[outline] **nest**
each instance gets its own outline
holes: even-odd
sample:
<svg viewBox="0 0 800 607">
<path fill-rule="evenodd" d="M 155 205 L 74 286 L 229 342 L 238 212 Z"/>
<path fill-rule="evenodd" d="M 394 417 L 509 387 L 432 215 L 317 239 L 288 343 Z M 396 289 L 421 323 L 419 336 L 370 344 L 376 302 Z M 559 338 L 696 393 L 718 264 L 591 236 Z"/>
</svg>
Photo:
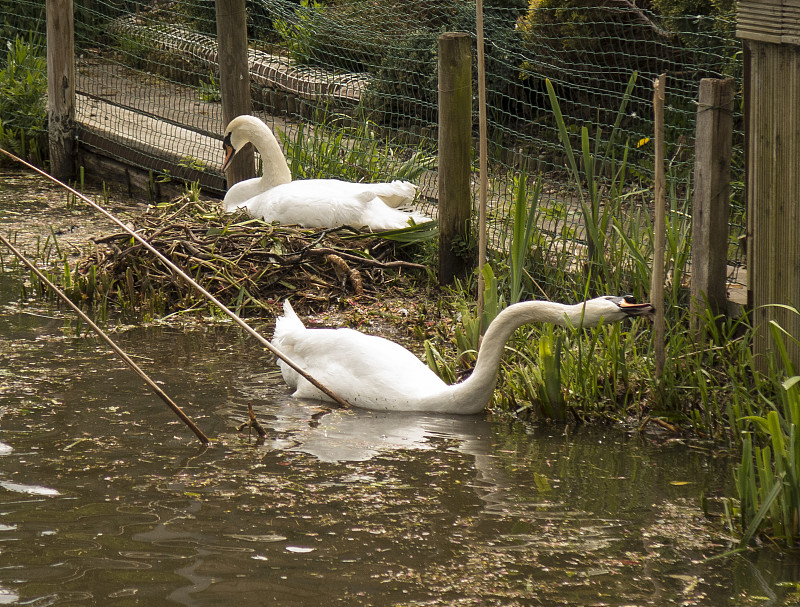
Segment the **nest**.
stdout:
<svg viewBox="0 0 800 607">
<path fill-rule="evenodd" d="M 427 266 L 398 258 L 410 242 L 430 239 L 433 233 L 430 227 L 378 235 L 347 227 L 332 229 L 307 229 L 269 224 L 241 213 L 221 214 L 216 203 L 183 198 L 153 207 L 132 222 L 137 232 L 227 306 L 243 316 L 274 315 L 278 303 L 290 296 L 295 306 L 316 312 L 341 300 L 375 298 L 397 286 L 406 286 L 414 274 L 425 273 Z M 94 304 L 107 304 L 156 315 L 207 307 L 205 299 L 127 233 L 121 232 L 92 239 L 97 247 L 79 266 L 72 293 Z"/>
</svg>

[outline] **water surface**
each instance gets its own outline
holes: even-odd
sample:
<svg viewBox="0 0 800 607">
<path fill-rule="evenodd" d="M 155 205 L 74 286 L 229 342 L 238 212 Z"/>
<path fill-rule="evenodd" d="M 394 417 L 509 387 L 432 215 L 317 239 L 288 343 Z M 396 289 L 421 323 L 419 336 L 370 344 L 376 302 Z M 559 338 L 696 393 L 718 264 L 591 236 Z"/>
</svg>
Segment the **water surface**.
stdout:
<svg viewBox="0 0 800 607">
<path fill-rule="evenodd" d="M 532 428 L 479 416 L 462 417 L 339 411 L 320 415 L 320 405 L 288 397 L 270 356 L 230 324 L 206 322 L 186 327 L 131 327 L 113 336 L 215 442 L 206 449 L 141 382 L 93 336 L 76 335 L 76 327 L 58 308 L 39 302 L 20 302 L 20 276 L 0 273 L 0 604 L 51 605 L 341 605 L 790 605 L 797 601 L 798 558 L 770 551 L 706 561 L 730 548 L 720 521 L 703 517 L 699 495 L 718 496 L 730 491 L 731 462 L 711 450 L 661 438 L 628 435 L 616 429 Z M 259 443 L 236 429 L 245 419 L 250 402 L 269 435 Z"/>
</svg>

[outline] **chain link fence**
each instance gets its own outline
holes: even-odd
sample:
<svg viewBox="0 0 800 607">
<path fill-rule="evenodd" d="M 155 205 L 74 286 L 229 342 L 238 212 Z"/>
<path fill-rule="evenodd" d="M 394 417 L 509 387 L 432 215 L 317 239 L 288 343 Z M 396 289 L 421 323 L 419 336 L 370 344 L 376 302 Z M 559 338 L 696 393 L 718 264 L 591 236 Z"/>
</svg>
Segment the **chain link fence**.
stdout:
<svg viewBox="0 0 800 607">
<path fill-rule="evenodd" d="M 489 152 L 490 240 L 502 249 L 508 236 L 515 175 L 542 176 L 544 185 L 538 207 L 540 236 L 561 251 L 579 252 L 585 240 L 575 183 L 566 170 L 565 152 L 546 87 L 548 78 L 558 98 L 572 147 L 580 151 L 583 126 L 593 150 L 600 150 L 607 177 L 625 163 L 625 211 L 648 205 L 653 163 L 652 81 L 659 73 L 667 72 L 666 125 L 668 170 L 673 216 L 688 213 L 698 81 L 705 77 L 732 77 L 741 91 L 742 65 L 733 16 L 693 15 L 665 16 L 637 7 L 635 2 L 592 3 L 575 0 L 554 6 L 546 0 L 487 0 L 485 8 L 486 69 Z M 437 196 L 437 39 L 443 31 L 475 32 L 475 3 L 464 0 L 341 0 L 337 1 L 247 0 L 253 111 L 284 136 L 284 146 L 330 152 L 331 140 L 342 149 L 333 152 L 351 165 L 350 178 L 389 180 L 393 175 L 369 174 L 376 165 L 389 173 L 412 160 L 419 166 L 413 177 L 420 187 L 419 209 L 435 216 Z M 224 192 L 220 145 L 222 130 L 214 0 L 75 0 L 75 30 L 78 138 L 81 145 L 168 177 L 197 178 L 216 195 Z M 46 139 L 46 122 L 37 106 L 18 91 L 35 80 L 37 103 L 46 91 L 44 2 L 0 0 L 5 15 L 0 35 L 7 48 L 0 105 L 3 145 L 28 154 Z M 740 284 L 743 258 L 738 242 L 744 232 L 742 107 L 737 103 L 730 234 L 730 284 Z M 319 167 L 304 165 L 300 177 L 331 176 L 322 162 Z M 477 128 L 477 100 L 473 109 Z"/>
</svg>

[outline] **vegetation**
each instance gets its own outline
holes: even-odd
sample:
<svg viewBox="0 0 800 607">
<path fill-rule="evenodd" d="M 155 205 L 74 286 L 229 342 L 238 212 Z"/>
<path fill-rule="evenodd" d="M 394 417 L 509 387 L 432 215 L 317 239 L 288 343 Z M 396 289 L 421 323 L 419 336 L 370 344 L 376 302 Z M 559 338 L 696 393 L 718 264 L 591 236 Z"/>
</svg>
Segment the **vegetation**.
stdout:
<svg viewBox="0 0 800 607">
<path fill-rule="evenodd" d="M 426 266 L 398 259 L 399 243 L 382 239 L 376 240 L 349 228 L 319 231 L 272 225 L 251 218 L 244 213 L 223 214 L 217 203 L 202 202 L 195 194 L 188 192 L 185 196 L 171 202 L 158 204 L 136 221 L 136 229 L 154 246 L 168 255 L 222 302 L 241 315 L 274 317 L 280 301 L 291 295 L 295 301 L 305 302 L 304 308 L 319 310 L 343 298 L 373 295 L 392 284 L 400 270 L 425 274 Z M 208 310 L 208 303 L 173 277 L 170 271 L 141 246 L 132 243 L 128 233 L 116 233 L 97 238 L 97 251 L 74 267 L 64 266 L 61 282 L 72 299 L 103 310 L 110 307 L 147 320 L 171 314 Z"/>
<path fill-rule="evenodd" d="M 38 165 L 43 164 L 48 155 L 47 120 L 46 98 L 47 92 L 47 76 L 45 50 L 42 40 L 37 37 L 27 40 L 17 36 L 9 45 L 5 63 L 0 71 L 0 146 Z"/>
<path fill-rule="evenodd" d="M 338 127 L 333 121 L 327 125 L 308 128 L 302 123 L 291 136 L 278 130 L 291 173 L 296 178 L 336 178 L 359 182 L 373 182 L 397 179 L 415 181 L 425 170 L 435 167 L 437 156 L 419 151 L 410 154 L 394 150 L 387 141 L 378 140 L 369 122 L 357 123 L 355 128 Z"/>
<path fill-rule="evenodd" d="M 784 345 L 786 336 L 782 328 L 773 321 L 770 327 L 773 339 L 777 346 L 781 369 L 788 373 L 789 377 L 779 382 L 782 373 L 774 368 L 769 377 L 764 379 L 760 391 L 764 404 L 758 408 L 747 402 L 745 410 L 737 409 L 733 421 L 743 435 L 741 459 L 736 471 L 736 488 L 739 499 L 726 501 L 726 515 L 732 529 L 734 520 L 738 520 L 742 534 L 739 546 L 746 546 L 759 533 L 787 547 L 795 548 L 800 538 L 800 430 L 800 376 L 796 375 Z M 771 399 L 765 393 L 774 395 Z"/>
<path fill-rule="evenodd" d="M 44 3 L 19 2 L 12 0 L 0 0 L 0 13 L 2 17 L 0 24 L 0 38 L 4 40 L 12 40 L 23 32 L 27 35 L 45 35 L 45 7 Z"/>
<path fill-rule="evenodd" d="M 543 198 L 541 177 L 508 171 L 501 177 L 514 184 L 513 210 L 506 219 L 509 237 L 484 270 L 486 305 L 481 319 L 474 308 L 475 277 L 458 284 L 444 297 L 421 298 L 418 320 L 410 324 L 431 367 L 451 382 L 470 370 L 484 328 L 504 306 L 527 297 L 574 301 L 602 293 L 631 293 L 644 300 L 650 286 L 653 230 L 646 207 L 647 163 L 642 143 L 648 130 L 649 77 L 664 69 L 704 75 L 735 74 L 739 65 L 728 27 L 730 2 L 710 3 L 713 18 L 688 25 L 682 17 L 694 2 L 653 0 L 654 12 L 625 13 L 589 8 L 580 0 L 530 2 L 487 2 L 486 27 L 492 137 L 509 150 L 517 143 L 558 146 L 571 185 L 563 199 Z M 660 377 L 652 376 L 653 343 L 645 320 L 587 330 L 525 326 L 509 344 L 492 405 L 493 411 L 526 420 L 612 418 L 640 427 L 680 428 L 743 450 L 736 480 L 739 499 L 728 503 L 730 521 L 742 527 L 744 544 L 761 534 L 794 546 L 798 536 L 800 379 L 779 351 L 768 376 L 757 373 L 750 349 L 752 332 L 747 319 L 702 318 L 703 343 L 688 331 L 684 272 L 690 249 L 690 183 L 685 163 L 671 166 L 668 195 L 667 365 Z M 443 28 L 473 31 L 474 7 L 467 1 L 424 10 L 415 2 L 310 2 L 248 2 L 252 32 L 261 17 L 273 28 L 265 41 L 278 42 L 298 61 L 346 70 L 369 70 L 374 81 L 360 108 L 368 118 L 353 130 L 330 123 L 281 135 L 294 174 L 362 180 L 416 177 L 434 162 L 427 153 L 396 150 L 373 134 L 383 124 L 401 127 L 436 123 L 436 41 Z M 181 199 L 154 207 L 137 226 L 233 308 L 247 315 L 273 315 L 275 300 L 290 293 L 319 308 L 391 288 L 426 290 L 433 253 L 430 227 L 374 237 L 352 232 L 300 230 L 264 224 L 241 215 L 222 215 L 192 190 Z M 106 316 L 110 307 L 148 318 L 206 308 L 121 233 L 99 238 L 97 251 L 77 266 L 66 263 L 53 236 L 42 246 L 57 262 L 51 269 L 73 297 Z M 15 38 L 0 74 L 0 144 L 37 162 L 46 155 L 45 68 L 39 40 Z M 116 48 L 143 66 L 180 69 L 151 51 L 152 40 L 120 35 Z M 177 3 L 187 9 L 184 19 L 213 32 L 213 1 Z M 690 132 L 692 90 L 668 117 L 678 148 L 681 131 Z M 196 84 L 203 99 L 216 99 L 214 74 Z M 552 128 L 549 142 L 533 141 L 541 122 Z M 599 67 L 595 82 L 574 67 L 593 63 Z M 628 41 L 612 57 L 608 40 Z M 26 16 L 36 28 L 41 25 L 41 10 Z M 565 220 L 575 206 L 580 224 Z M 719 44 L 711 49 L 702 43 L 712 38 Z"/>
</svg>

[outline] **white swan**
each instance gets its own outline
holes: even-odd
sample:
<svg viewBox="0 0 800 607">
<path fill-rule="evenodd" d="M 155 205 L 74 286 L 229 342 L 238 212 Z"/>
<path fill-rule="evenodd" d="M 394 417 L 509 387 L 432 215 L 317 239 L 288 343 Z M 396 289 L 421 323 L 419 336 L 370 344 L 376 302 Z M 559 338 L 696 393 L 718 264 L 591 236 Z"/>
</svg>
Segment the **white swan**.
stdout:
<svg viewBox="0 0 800 607">
<path fill-rule="evenodd" d="M 372 230 L 387 230 L 408 227 L 412 218 L 416 224 L 430 221 L 429 217 L 404 212 L 396 208 L 413 202 L 417 186 L 407 181 L 367 184 L 331 179 L 313 179 L 293 181 L 286 160 L 272 131 L 264 122 L 254 116 L 242 115 L 233 119 L 227 127 L 223 143 L 225 156 L 223 170 L 227 167 L 234 155 L 248 143 L 252 143 L 261 155 L 263 163 L 262 176 L 237 183 L 230 187 L 223 200 L 224 210 L 230 212 L 237 208 L 245 208 L 251 216 L 258 217 L 270 222 L 275 221 L 285 225 L 300 225 L 306 227 L 338 227 L 344 225 L 355 227 L 367 226 Z"/>
<path fill-rule="evenodd" d="M 312 377 L 354 406 L 374 410 L 472 414 L 482 411 L 488 403 L 495 386 L 499 364 L 506 342 L 514 331 L 523 324 L 539 321 L 564 326 L 570 325 L 587 327 L 621 320 L 627 317 L 652 314 L 655 308 L 649 303 L 636 304 L 630 297 L 603 296 L 573 305 L 541 301 L 521 302 L 505 308 L 490 325 L 485 334 L 473 372 L 464 382 L 448 386 L 419 359 L 399 344 L 380 337 L 367 335 L 348 328 L 330 329 L 307 329 L 295 313 L 288 301 L 284 301 L 284 316 L 278 318 L 272 343 Z M 293 396 L 326 400 L 330 400 L 285 363 L 279 361 L 284 380 L 295 391 Z"/>
</svg>

